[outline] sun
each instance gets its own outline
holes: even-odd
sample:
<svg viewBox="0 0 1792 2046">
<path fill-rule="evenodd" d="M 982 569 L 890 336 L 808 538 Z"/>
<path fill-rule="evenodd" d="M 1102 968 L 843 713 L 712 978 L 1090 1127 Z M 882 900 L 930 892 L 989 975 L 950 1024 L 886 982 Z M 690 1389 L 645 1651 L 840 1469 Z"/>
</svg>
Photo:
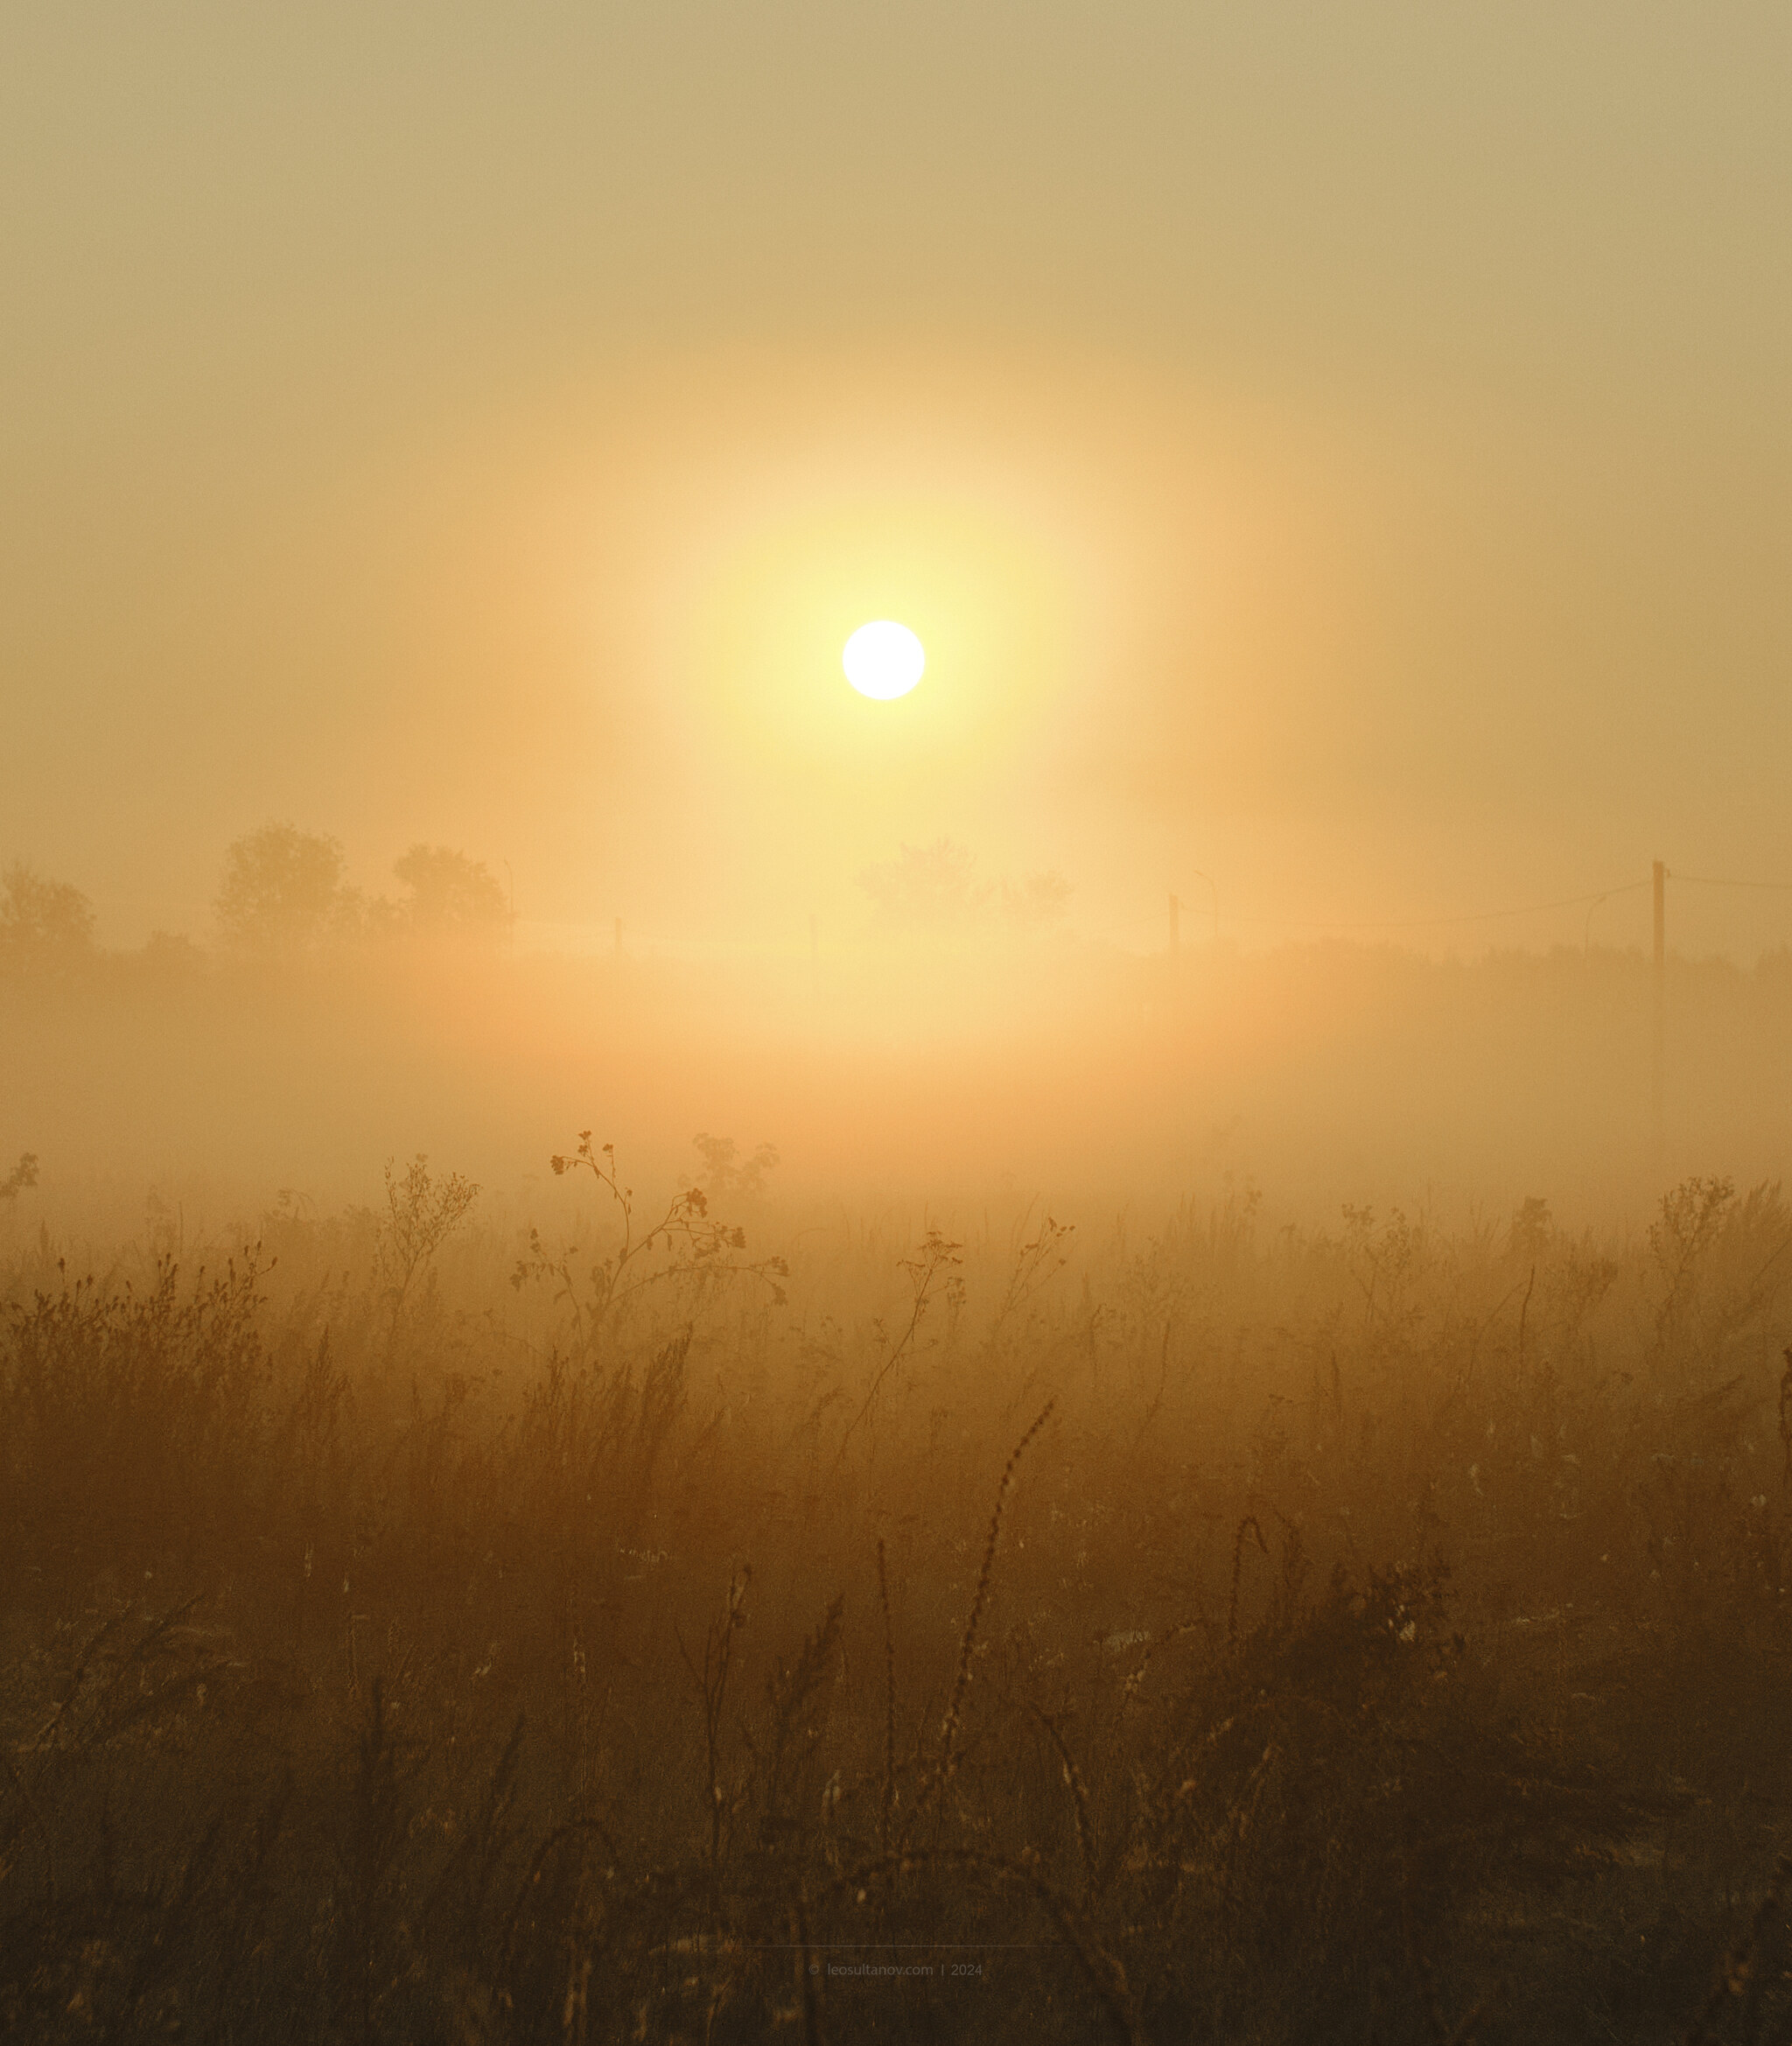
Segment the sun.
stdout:
<svg viewBox="0 0 1792 2046">
<path fill-rule="evenodd" d="M 926 653 L 919 638 L 909 628 L 895 621 L 879 620 L 864 624 L 847 639 L 843 653 L 843 668 L 852 687 L 864 697 L 888 701 L 908 694 L 920 680 L 926 666 Z"/>
</svg>

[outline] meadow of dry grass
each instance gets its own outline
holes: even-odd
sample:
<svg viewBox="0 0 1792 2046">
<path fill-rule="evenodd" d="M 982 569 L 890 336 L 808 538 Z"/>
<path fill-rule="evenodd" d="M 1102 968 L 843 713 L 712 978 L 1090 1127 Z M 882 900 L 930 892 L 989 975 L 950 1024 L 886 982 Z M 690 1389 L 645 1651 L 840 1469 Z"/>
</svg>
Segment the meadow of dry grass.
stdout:
<svg viewBox="0 0 1792 2046">
<path fill-rule="evenodd" d="M 1784 1357 L 1792 1216 L 1776 1192 L 1687 1181 L 1625 1238 L 1564 1232 L 1539 1202 L 1480 1229 L 1349 1209 L 1329 1231 L 1268 1230 L 1248 1196 L 1144 1230 L 1121 1218 L 892 1235 L 843 1218 L 783 1236 L 751 1162 L 712 1153 L 706 1191 L 621 1215 L 600 1146 L 561 1160 L 584 1220 L 529 1236 L 484 1221 L 467 1186 L 425 1166 L 392 1174 L 384 1207 L 319 1218 L 286 1204 L 235 1242 L 178 1261 L 129 1245 L 102 1258 L 16 1232 L 1 1352 L 0 2023 L 18 2038 L 241 2040 L 1744 2040 L 1785 2036 L 1792 1992 L 1777 1857 L 1791 1805 L 1792 1369 Z"/>
</svg>

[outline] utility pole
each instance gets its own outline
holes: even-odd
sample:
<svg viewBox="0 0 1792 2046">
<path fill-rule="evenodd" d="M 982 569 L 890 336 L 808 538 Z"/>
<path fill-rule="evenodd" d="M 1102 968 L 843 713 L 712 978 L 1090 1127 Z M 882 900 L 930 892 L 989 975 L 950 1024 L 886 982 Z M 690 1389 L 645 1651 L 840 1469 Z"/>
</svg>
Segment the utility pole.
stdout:
<svg viewBox="0 0 1792 2046">
<path fill-rule="evenodd" d="M 1180 950 L 1180 904 L 1179 897 L 1172 893 L 1169 897 L 1169 949 L 1172 956 Z"/>
<path fill-rule="evenodd" d="M 1653 862 L 1653 1027 L 1652 1106 L 1654 1139 L 1658 1153 L 1662 1141 L 1664 1089 L 1665 948 L 1665 886 L 1669 872 L 1659 858 Z"/>
</svg>

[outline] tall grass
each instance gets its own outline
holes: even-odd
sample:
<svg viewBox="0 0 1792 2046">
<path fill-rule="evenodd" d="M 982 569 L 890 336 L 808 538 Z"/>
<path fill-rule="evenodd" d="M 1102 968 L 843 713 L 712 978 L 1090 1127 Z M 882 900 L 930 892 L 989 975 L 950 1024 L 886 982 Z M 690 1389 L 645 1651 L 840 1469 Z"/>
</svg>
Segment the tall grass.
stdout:
<svg viewBox="0 0 1792 2046">
<path fill-rule="evenodd" d="M 10 1273 L 0 1369 L 0 2020 L 18 2036 L 246 2039 L 1397 2039 L 1771 2038 L 1792 2023 L 1780 1846 L 1792 1804 L 1788 1594 L 1792 1217 L 1775 1192 L 1689 1181 L 1628 1241 L 1564 1233 L 1536 1202 L 1503 1224 L 1446 1237 L 1424 1219 L 1348 1211 L 1335 1232 L 1261 1234 L 1250 1201 L 1180 1214 L 1149 1239 L 1060 1228 L 884 1244 L 870 1230 L 800 1239 L 787 1274 L 682 1195 L 666 1227 L 564 1257 L 464 1222 L 467 1188 L 419 1165 L 393 1180 L 388 1216 L 270 1217 L 260 1245 L 206 1272 L 150 1262 L 91 1280 L 38 1251 Z M 621 1199 L 608 1153 L 589 1167 Z"/>
</svg>

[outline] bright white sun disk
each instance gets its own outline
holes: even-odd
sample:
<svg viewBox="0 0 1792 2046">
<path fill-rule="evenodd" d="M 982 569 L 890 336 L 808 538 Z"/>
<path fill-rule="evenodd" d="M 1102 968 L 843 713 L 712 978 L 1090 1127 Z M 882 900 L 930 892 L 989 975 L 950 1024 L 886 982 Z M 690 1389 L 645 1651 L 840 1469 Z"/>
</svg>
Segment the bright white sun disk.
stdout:
<svg viewBox="0 0 1792 2046">
<path fill-rule="evenodd" d="M 914 688 L 925 670 L 926 655 L 919 638 L 906 627 L 889 620 L 866 623 L 850 635 L 843 651 L 843 668 L 853 688 L 870 699 L 888 700 L 904 696 Z"/>
</svg>

